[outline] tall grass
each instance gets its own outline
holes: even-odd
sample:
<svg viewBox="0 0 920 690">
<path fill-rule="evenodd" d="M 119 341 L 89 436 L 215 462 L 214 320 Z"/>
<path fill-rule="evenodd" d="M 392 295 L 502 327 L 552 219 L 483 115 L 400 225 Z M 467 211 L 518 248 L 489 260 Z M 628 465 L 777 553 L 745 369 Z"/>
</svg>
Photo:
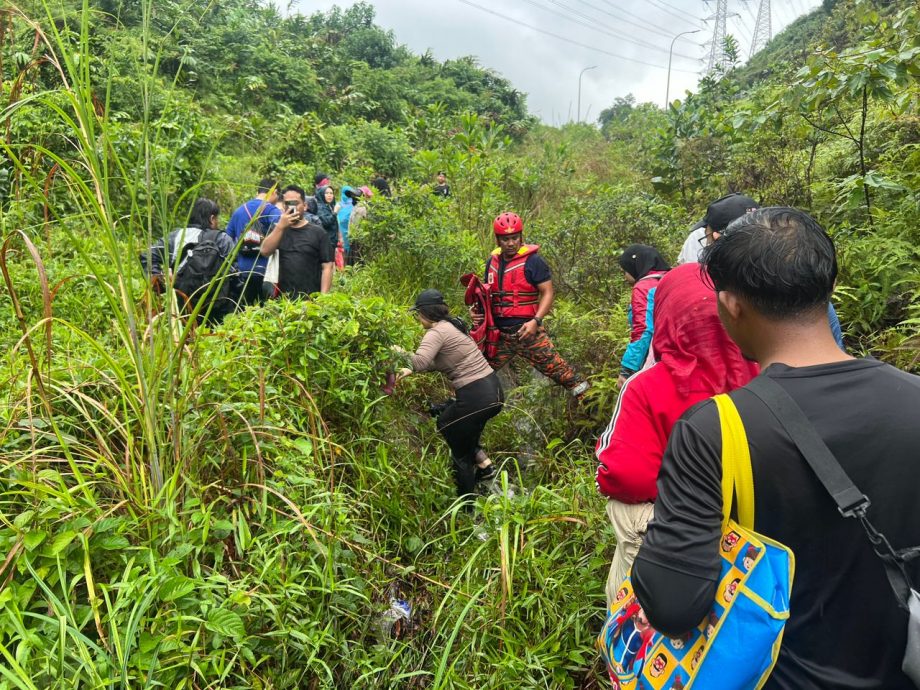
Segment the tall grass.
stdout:
<svg viewBox="0 0 920 690">
<path fill-rule="evenodd" d="M 157 154 L 173 137 L 149 98 L 160 60 L 150 28 L 153 0 L 142 0 L 144 117 L 134 130 L 139 145 L 125 148 L 122 126 L 110 119 L 112 79 L 92 56 L 95 9 L 85 0 L 75 13 L 42 1 L 40 18 L 12 6 L 15 26 L 38 37 L 56 76 L 54 87 L 29 93 L 0 111 L 0 121 L 40 117 L 56 134 L 52 142 L 0 142 L 17 178 L 0 257 L 10 323 L 20 329 L 8 356 L 10 372 L 0 389 L 8 404 L 0 435 L 0 607 L 0 688 L 345 688 L 588 687 L 594 682 L 590 639 L 605 555 L 595 545 L 604 530 L 591 509 L 591 482 L 578 444 L 549 451 L 559 488 L 520 489 L 529 480 L 507 467 L 505 490 L 481 500 L 476 523 L 454 501 L 444 446 L 417 410 L 438 391 L 422 381 L 406 385 L 399 400 L 383 400 L 375 378 L 390 362 L 393 341 L 409 346 L 411 322 L 385 300 L 339 293 L 308 303 L 279 302 L 232 317 L 218 329 L 198 328 L 174 301 L 151 294 L 134 258 L 170 228 L 183 225 L 192 199 L 210 186 L 204 171 L 198 182 L 176 190 L 174 173 Z M 378 635 L 378 617 L 394 595 L 409 600 L 413 618 L 399 639 Z M 516 444 L 514 426 L 495 427 L 504 448 Z"/>
</svg>

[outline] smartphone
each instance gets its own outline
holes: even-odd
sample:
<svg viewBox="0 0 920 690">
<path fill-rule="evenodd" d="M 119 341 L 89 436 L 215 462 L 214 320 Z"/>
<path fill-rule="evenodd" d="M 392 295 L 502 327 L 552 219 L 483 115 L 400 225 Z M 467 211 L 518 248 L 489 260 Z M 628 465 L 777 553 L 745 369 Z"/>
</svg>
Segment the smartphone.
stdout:
<svg viewBox="0 0 920 690">
<path fill-rule="evenodd" d="M 290 211 L 294 215 L 299 217 L 299 212 L 297 212 L 296 208 L 299 203 L 295 200 L 288 200 L 284 202 L 286 208 L 289 213 Z"/>
</svg>

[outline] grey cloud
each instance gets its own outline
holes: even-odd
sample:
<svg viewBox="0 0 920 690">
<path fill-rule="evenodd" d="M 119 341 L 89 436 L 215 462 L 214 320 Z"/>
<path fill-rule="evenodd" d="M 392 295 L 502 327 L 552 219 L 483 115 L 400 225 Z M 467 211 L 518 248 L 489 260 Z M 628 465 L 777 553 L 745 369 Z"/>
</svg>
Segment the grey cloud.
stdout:
<svg viewBox="0 0 920 690">
<path fill-rule="evenodd" d="M 701 28 L 700 33 L 680 38 L 675 44 L 674 55 L 670 89 L 671 98 L 681 97 L 685 90 L 693 90 L 705 63 L 706 50 L 699 45 L 711 36 L 712 24 L 701 21 L 713 13 L 715 4 L 696 0 L 469 0 L 514 21 L 487 13 L 456 0 L 376 0 L 377 24 L 394 31 L 397 39 L 419 54 L 428 49 L 440 60 L 475 54 L 483 65 L 497 70 L 528 96 L 529 110 L 549 124 L 560 124 L 575 117 L 578 72 L 586 66 L 597 65 L 597 69 L 586 72 L 582 81 L 582 117 L 593 119 L 617 97 L 632 93 L 638 101 L 664 102 L 670 37 L 688 29 Z M 758 0 L 729 0 L 730 11 L 740 15 L 729 20 L 728 31 L 739 40 L 743 57 L 747 57 Z M 774 34 L 798 15 L 819 5 L 821 0 L 798 0 L 794 3 L 772 3 Z M 336 3 L 329 0 L 299 0 L 291 9 L 307 13 L 327 9 Z M 524 23 L 596 49 L 573 45 L 524 27 Z M 634 62 L 610 56 L 607 52 L 638 61 Z M 592 24 L 592 29 L 577 22 Z"/>
</svg>

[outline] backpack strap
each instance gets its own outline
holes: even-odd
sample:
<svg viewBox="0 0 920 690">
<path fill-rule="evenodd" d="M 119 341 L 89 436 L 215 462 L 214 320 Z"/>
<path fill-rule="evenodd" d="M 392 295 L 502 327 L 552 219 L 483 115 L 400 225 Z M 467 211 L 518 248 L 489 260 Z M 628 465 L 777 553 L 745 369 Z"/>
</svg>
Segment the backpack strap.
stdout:
<svg viewBox="0 0 920 690">
<path fill-rule="evenodd" d="M 761 374 L 745 387 L 755 395 L 771 410 L 837 506 L 842 516 L 859 520 L 876 554 L 882 561 L 890 584 L 901 608 L 908 609 L 911 592 L 911 582 L 905 566 L 906 562 L 920 556 L 920 546 L 896 551 L 885 536 L 874 527 L 867 517 L 867 511 L 872 502 L 853 483 L 794 399 L 776 382 L 768 376 Z"/>
</svg>

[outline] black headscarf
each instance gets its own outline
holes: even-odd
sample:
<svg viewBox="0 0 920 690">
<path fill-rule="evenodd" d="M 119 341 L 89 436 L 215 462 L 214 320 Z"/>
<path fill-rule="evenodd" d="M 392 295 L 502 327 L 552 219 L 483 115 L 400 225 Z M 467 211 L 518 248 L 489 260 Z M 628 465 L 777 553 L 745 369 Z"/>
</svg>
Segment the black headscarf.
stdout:
<svg viewBox="0 0 920 690">
<path fill-rule="evenodd" d="M 627 247 L 618 261 L 620 267 L 638 281 L 653 271 L 666 271 L 671 269 L 669 265 L 654 247 L 640 244 L 634 244 Z"/>
</svg>

